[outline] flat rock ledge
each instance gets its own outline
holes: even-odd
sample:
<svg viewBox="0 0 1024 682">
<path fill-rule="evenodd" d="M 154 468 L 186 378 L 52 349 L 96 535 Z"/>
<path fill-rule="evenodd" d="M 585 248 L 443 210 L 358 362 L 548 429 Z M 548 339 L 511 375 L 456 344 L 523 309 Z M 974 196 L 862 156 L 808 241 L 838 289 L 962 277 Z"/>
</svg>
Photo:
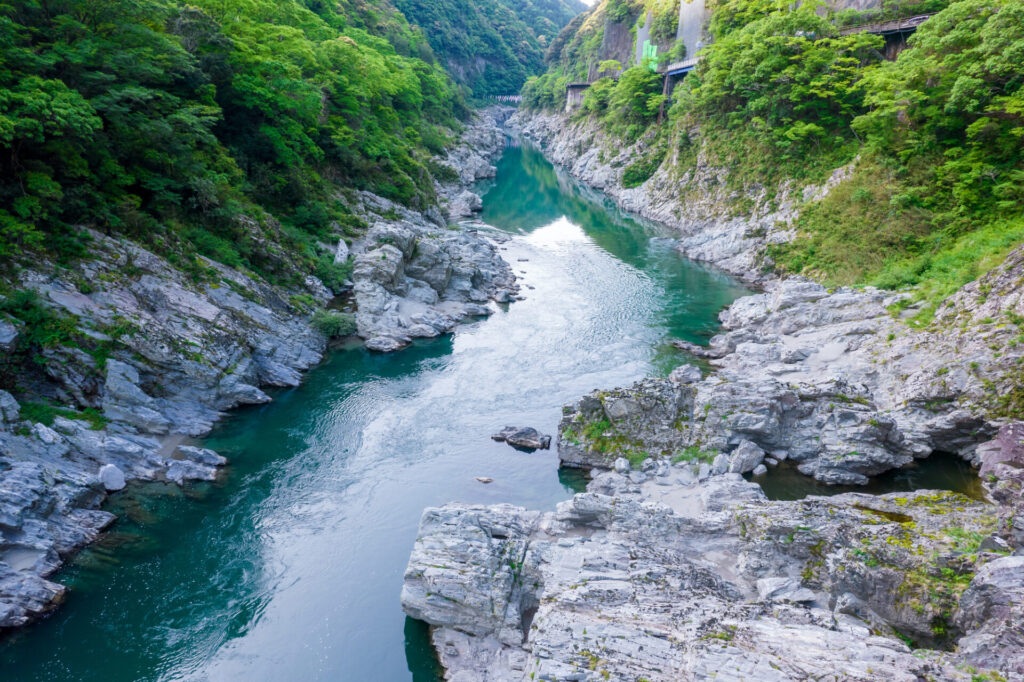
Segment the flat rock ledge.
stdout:
<svg viewBox="0 0 1024 682">
<path fill-rule="evenodd" d="M 1011 679 L 1024 672 L 1019 606 L 1024 602 L 1024 557 L 962 548 L 962 537 L 987 537 L 999 526 L 992 505 L 951 493 L 933 491 L 877 496 L 851 494 L 789 502 L 768 502 L 758 486 L 732 472 L 664 487 L 651 479 L 638 485 L 622 474 L 607 472 L 596 477 L 588 490 L 559 505 L 555 512 L 541 513 L 507 505 L 489 507 L 455 504 L 425 510 L 406 573 L 401 599 L 406 613 L 432 625 L 432 639 L 449 680 L 806 680 L 972 680 L 971 671 L 997 670 Z"/>
</svg>

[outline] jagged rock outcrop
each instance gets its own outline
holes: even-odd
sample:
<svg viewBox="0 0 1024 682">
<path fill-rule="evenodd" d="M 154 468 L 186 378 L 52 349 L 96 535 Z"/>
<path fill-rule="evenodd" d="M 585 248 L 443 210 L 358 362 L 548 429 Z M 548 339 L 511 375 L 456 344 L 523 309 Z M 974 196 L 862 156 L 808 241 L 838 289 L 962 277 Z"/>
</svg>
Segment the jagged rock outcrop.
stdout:
<svg viewBox="0 0 1024 682">
<path fill-rule="evenodd" d="M 751 679 L 971 679 L 962 666 L 964 657 L 936 650 L 911 650 L 894 633 L 934 647 L 948 645 L 963 633 L 980 638 L 973 614 L 996 612 L 1012 618 L 1005 594 L 1019 582 L 997 554 L 961 554 L 963 538 L 993 530 L 995 522 L 992 506 L 951 493 L 922 492 L 878 497 L 854 494 L 789 502 L 767 502 L 759 488 L 733 473 L 686 485 L 660 486 L 652 480 L 638 486 L 620 474 L 606 473 L 554 512 L 541 514 L 506 505 L 487 507 L 454 504 L 426 511 L 405 577 L 402 600 L 406 612 L 433 625 L 433 640 L 450 680 Z M 983 644 L 981 648 L 999 659 L 980 667 L 1010 670 L 1023 659 L 1020 648 L 995 650 Z M 954 610 L 960 620 L 945 619 Z"/>
<path fill-rule="evenodd" d="M 326 341 L 308 325 L 307 314 L 290 306 L 278 291 L 242 273 L 213 262 L 205 262 L 207 277 L 198 283 L 154 253 L 128 241 L 92 233 L 91 254 L 71 269 L 50 267 L 46 262 L 21 274 L 21 287 L 35 290 L 42 304 L 74 321 L 76 333 L 44 351 L 44 382 L 36 385 L 41 397 L 67 406 L 49 426 L 26 419 L 15 398 L 0 390 L 0 533 L 0 628 L 21 625 L 60 602 L 65 588 L 46 580 L 70 553 L 93 540 L 115 517 L 95 508 L 109 492 L 124 488 L 127 479 L 210 480 L 225 460 L 209 450 L 173 445 L 183 437 L 203 435 L 228 408 L 270 400 L 258 385 L 297 385 L 302 371 L 319 361 Z"/>
<path fill-rule="evenodd" d="M 482 198 L 469 188 L 475 182 L 496 176 L 496 168 L 490 161 L 504 146 L 505 134 L 500 127 L 515 110 L 512 106 L 493 106 L 482 110 L 468 123 L 457 144 L 446 151 L 444 155 L 435 158 L 436 162 L 453 170 L 458 179 L 438 182 L 438 192 L 446 206 L 448 217 L 453 220 L 470 217 L 482 209 Z"/>
<path fill-rule="evenodd" d="M 706 452 L 732 453 L 745 441 L 798 462 L 802 472 L 828 483 L 862 484 L 870 477 L 938 451 L 952 452 L 973 460 L 976 447 L 996 432 L 1000 421 L 991 409 L 1015 391 L 1015 369 L 1024 352 L 1010 340 L 1019 332 L 1012 321 L 1024 314 L 1022 249 L 980 282 L 1002 282 L 998 304 L 961 294 L 939 309 L 932 329 L 916 329 L 890 315 L 889 308 L 900 296 L 880 291 L 841 289 L 830 292 L 819 284 L 794 278 L 770 284 L 764 293 L 740 299 L 721 314 L 724 332 L 711 340 L 709 356 L 717 371 L 698 383 L 683 384 L 671 379 L 646 379 L 630 388 L 596 392 L 565 408 L 559 435 L 559 453 L 566 465 L 610 467 L 615 458 L 625 453 L 673 454 L 691 446 Z"/>
<path fill-rule="evenodd" d="M 413 338 L 433 337 L 449 332 L 465 318 L 492 314 L 488 301 L 507 302 L 518 289 L 511 268 L 499 255 L 493 239 L 486 239 L 479 229 L 466 225 L 453 229 L 440 228 L 419 215 L 390 203 L 385 205 L 378 199 L 379 212 L 399 217 L 389 220 L 378 219 L 364 236 L 351 245 L 355 255 L 353 275 L 358 332 L 371 350 L 392 351 L 405 347 Z"/>
</svg>

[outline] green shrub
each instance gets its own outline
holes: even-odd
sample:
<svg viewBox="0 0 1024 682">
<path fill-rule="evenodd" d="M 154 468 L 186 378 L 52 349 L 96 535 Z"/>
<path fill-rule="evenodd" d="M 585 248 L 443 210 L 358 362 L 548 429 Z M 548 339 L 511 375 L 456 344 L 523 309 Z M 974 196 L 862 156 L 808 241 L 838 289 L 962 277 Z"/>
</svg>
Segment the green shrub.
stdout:
<svg viewBox="0 0 1024 682">
<path fill-rule="evenodd" d="M 326 287 L 336 294 L 343 290 L 345 286 L 345 282 L 351 275 L 353 266 L 353 262 L 351 258 L 342 263 L 335 263 L 333 257 L 325 254 L 318 258 L 315 274 L 323 283 Z"/>
<path fill-rule="evenodd" d="M 460 177 L 457 171 L 449 165 L 436 161 L 433 159 L 429 159 L 426 163 L 428 169 L 435 179 L 442 183 L 454 183 L 459 181 Z"/>
<path fill-rule="evenodd" d="M 357 331 L 357 327 L 354 315 L 337 311 L 324 310 L 322 309 L 313 314 L 311 321 L 311 326 L 328 338 L 334 338 L 352 335 Z"/>
<path fill-rule="evenodd" d="M 52 426 L 57 416 L 61 416 L 70 419 L 88 421 L 91 429 L 96 430 L 102 429 L 109 421 L 97 408 L 88 408 L 78 411 L 53 405 L 49 403 L 29 402 L 22 402 L 20 414 L 22 418 L 35 423 L 41 423 L 47 426 Z"/>
<path fill-rule="evenodd" d="M 641 185 L 649 179 L 657 170 L 660 166 L 665 155 L 665 149 L 657 149 L 651 154 L 644 158 L 638 160 L 624 169 L 621 183 L 623 187 L 628 188 L 636 187 Z"/>
</svg>

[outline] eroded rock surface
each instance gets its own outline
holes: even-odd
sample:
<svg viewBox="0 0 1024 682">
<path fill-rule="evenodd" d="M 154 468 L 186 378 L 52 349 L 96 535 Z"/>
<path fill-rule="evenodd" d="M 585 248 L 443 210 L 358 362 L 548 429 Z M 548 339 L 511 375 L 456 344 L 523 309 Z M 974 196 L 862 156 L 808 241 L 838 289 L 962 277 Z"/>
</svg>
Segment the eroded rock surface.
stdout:
<svg viewBox="0 0 1024 682">
<path fill-rule="evenodd" d="M 511 268 L 499 255 L 495 243 L 502 236 L 481 225 L 464 224 L 453 228 L 440 227 L 420 215 L 378 199 L 374 203 L 379 212 L 397 217 L 389 220 L 377 219 L 365 236 L 351 244 L 355 255 L 353 275 L 358 331 L 369 349 L 386 352 L 403 348 L 415 338 L 434 337 L 451 331 L 458 323 L 466 318 L 491 314 L 490 301 L 507 302 L 518 289 Z"/>
<path fill-rule="evenodd" d="M 666 379 L 645 379 L 631 387 L 594 392 L 565 408 L 559 435 L 559 455 L 567 465 L 609 467 L 617 456 L 674 455 L 691 447 L 713 457 L 715 452 L 733 456 L 742 443 L 750 442 L 768 454 L 797 461 L 802 472 L 827 483 L 862 484 L 873 476 L 938 451 L 956 453 L 979 464 L 979 445 L 996 434 L 1001 422 L 1000 405 L 1019 391 L 1016 366 L 1024 353 L 1012 340 L 1020 331 L 1014 321 L 1024 314 L 1024 248 L 979 282 L 980 291 L 999 286 L 998 302 L 964 290 L 939 309 L 931 328 L 914 329 L 888 312 L 899 296 L 877 291 L 842 289 L 830 292 L 819 284 L 795 278 L 771 283 L 765 292 L 739 299 L 721 314 L 724 332 L 710 340 L 710 363 L 718 370 L 698 383 L 690 369 Z M 1008 432 L 1002 436 L 1008 448 L 1018 439 Z M 1024 457 L 1007 449 L 1006 459 L 1017 461 Z M 734 471 L 747 471 L 746 462 Z"/>
<path fill-rule="evenodd" d="M 998 636 L 1002 647 L 1020 633 L 1003 634 L 984 613 L 997 612 L 1004 622 L 1014 616 L 1011 596 L 1019 587 L 1012 558 L 962 552 L 964 538 L 992 531 L 996 523 L 992 506 L 954 494 L 930 491 L 879 497 L 855 494 L 790 502 L 768 502 L 757 486 L 732 473 L 667 488 L 652 481 L 637 485 L 621 474 L 607 472 L 553 513 L 537 513 L 506 505 L 489 507 L 453 504 L 426 511 L 405 578 L 402 600 L 406 612 L 433 625 L 433 639 L 450 680 L 752 679 L 969 680 L 962 655 L 921 648 L 913 653 L 896 632 L 920 645 L 948 647 L 966 631 L 970 642 Z M 1019 647 L 997 649 L 980 643 L 986 654 L 970 654 L 983 668 L 1013 669 L 1024 657 Z M 975 623 L 989 623 L 985 635 Z"/>
</svg>

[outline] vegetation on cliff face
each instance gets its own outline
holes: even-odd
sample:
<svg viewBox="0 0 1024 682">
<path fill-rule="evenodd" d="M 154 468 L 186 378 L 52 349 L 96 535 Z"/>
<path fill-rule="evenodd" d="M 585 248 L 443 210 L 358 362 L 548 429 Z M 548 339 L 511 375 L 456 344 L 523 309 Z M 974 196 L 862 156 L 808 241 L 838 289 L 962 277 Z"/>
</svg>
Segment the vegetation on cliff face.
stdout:
<svg viewBox="0 0 1024 682">
<path fill-rule="evenodd" d="M 471 2 L 452 0 L 395 0 L 398 7 L 412 23 L 420 27 L 438 56 L 455 78 L 470 87 L 476 96 L 513 94 L 519 91 L 527 77 L 543 72 L 543 53 L 563 27 L 586 7 L 578 0 L 475 0 Z"/>
<path fill-rule="evenodd" d="M 8 263 L 26 251 L 47 251 L 66 258 L 83 253 L 78 224 L 121 233 L 172 255 L 185 267 L 197 252 L 234 266 L 245 266 L 271 276 L 316 271 L 330 279 L 329 265 L 316 259 L 310 244 L 340 225 L 355 226 L 338 197 L 337 187 L 365 188 L 411 207 L 425 207 L 434 201 L 433 182 L 425 164 L 431 152 L 440 151 L 468 112 L 461 91 L 433 60 L 429 44 L 387 1 L 325 5 L 294 0 L 227 0 L 110 0 L 106 2 L 9 0 L 0 4 L 0 173 L 0 259 Z"/>
<path fill-rule="evenodd" d="M 881 63 L 865 72 L 863 88 L 868 111 L 852 120 L 851 127 L 864 141 L 854 175 L 845 185 L 852 201 L 841 207 L 839 193 L 804 209 L 799 224 L 800 238 L 775 254 L 782 265 L 792 271 L 808 271 L 835 283 L 869 283 L 888 288 L 918 285 L 933 304 L 988 270 L 1024 237 L 1024 4 L 1012 1 L 960 0 L 927 21 L 911 39 L 911 47 L 894 62 Z M 881 254 L 865 259 L 865 247 Z"/>
<path fill-rule="evenodd" d="M 680 174 L 696 162 L 697 154 L 728 171 L 729 185 L 750 194 L 765 186 L 770 193 L 783 181 L 820 182 L 834 169 L 853 162 L 853 174 L 823 200 L 803 207 L 794 242 L 772 248 L 777 267 L 814 276 L 831 284 L 873 284 L 889 288 L 914 286 L 933 303 L 990 268 L 1024 237 L 1024 6 L 1017 0 L 935 0 L 911 5 L 887 3 L 871 14 L 822 16 L 812 2 L 798 6 L 776 0 L 723 0 L 715 5 L 708 28 L 715 41 L 703 50 L 701 64 L 676 87 L 670 114 L 659 127 L 656 106 L 649 106 L 626 125 L 614 102 L 657 102 L 655 85 L 635 78 L 602 79 L 591 85 L 576 116 L 596 117 L 614 136 L 678 150 L 673 154 L 651 154 L 623 180 L 632 186 L 650 176 L 650 159 L 668 158 Z M 563 79 L 582 74 L 582 65 L 605 56 L 583 48 L 598 46 L 596 23 L 587 19 L 573 36 L 559 37 L 560 53 L 546 76 L 528 83 L 523 92 L 527 107 L 556 108 L 564 105 Z M 882 60 L 882 38 L 864 33 L 840 36 L 835 24 L 937 11 L 912 37 L 896 62 Z"/>
</svg>

